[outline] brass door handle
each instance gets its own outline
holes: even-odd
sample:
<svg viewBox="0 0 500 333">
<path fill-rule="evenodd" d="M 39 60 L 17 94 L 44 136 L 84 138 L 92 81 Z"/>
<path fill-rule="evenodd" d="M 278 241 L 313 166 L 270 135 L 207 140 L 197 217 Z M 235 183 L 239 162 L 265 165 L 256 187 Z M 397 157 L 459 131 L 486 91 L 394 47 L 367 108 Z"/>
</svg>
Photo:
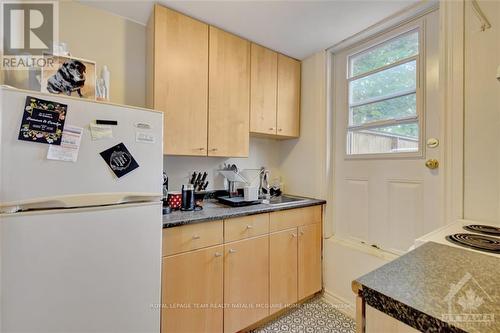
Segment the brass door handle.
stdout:
<svg viewBox="0 0 500 333">
<path fill-rule="evenodd" d="M 439 167 L 439 163 L 438 160 L 434 159 L 430 159 L 425 162 L 425 166 L 430 169 L 436 169 Z"/>
</svg>

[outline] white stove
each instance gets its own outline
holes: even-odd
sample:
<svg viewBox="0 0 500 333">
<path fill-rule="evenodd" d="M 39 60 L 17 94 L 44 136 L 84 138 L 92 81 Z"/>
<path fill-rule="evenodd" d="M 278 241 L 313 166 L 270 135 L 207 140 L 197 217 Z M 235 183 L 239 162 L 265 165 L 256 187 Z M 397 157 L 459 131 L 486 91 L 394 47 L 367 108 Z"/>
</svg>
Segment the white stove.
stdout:
<svg viewBox="0 0 500 333">
<path fill-rule="evenodd" d="M 455 223 L 449 224 L 419 238 L 415 242 L 415 248 L 429 241 L 430 241 L 475 252 L 496 257 L 500 257 L 500 226 L 491 224 L 478 223 L 472 221 L 462 220 Z"/>
</svg>

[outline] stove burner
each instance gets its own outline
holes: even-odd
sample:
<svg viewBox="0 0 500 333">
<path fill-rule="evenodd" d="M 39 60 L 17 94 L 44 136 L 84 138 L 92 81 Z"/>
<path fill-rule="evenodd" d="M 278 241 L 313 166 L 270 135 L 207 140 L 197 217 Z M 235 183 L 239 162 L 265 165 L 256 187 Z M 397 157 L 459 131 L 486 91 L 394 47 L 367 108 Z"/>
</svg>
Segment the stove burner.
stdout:
<svg viewBox="0 0 500 333">
<path fill-rule="evenodd" d="M 500 239 L 492 237 L 480 235 L 464 233 L 455 234 L 446 236 L 446 239 L 451 242 L 463 246 L 482 251 L 485 251 L 493 253 L 500 254 Z"/>
<path fill-rule="evenodd" d="M 468 225 L 464 226 L 464 229 L 469 231 L 481 233 L 490 235 L 499 236 L 500 236 L 500 228 L 492 226 L 484 225 L 477 225 L 473 224 L 475 225 Z"/>
</svg>

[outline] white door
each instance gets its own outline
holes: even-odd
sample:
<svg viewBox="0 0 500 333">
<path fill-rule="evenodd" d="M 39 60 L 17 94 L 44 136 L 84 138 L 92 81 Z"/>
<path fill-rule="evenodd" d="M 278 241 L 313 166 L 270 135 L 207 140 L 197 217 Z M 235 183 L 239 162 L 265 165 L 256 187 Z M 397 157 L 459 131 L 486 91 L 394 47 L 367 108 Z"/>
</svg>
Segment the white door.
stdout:
<svg viewBox="0 0 500 333">
<path fill-rule="evenodd" d="M 421 18 L 349 48 L 334 55 L 335 137 L 335 189 L 335 232 L 338 237 L 357 240 L 397 253 L 405 252 L 416 238 L 440 226 L 444 220 L 443 197 L 443 167 L 432 169 L 426 166 L 426 161 L 434 159 L 442 163 L 443 149 L 438 90 L 439 61 L 438 42 L 438 12 L 434 11 Z M 432 142 L 426 142 L 432 138 L 437 139 Z"/>
</svg>

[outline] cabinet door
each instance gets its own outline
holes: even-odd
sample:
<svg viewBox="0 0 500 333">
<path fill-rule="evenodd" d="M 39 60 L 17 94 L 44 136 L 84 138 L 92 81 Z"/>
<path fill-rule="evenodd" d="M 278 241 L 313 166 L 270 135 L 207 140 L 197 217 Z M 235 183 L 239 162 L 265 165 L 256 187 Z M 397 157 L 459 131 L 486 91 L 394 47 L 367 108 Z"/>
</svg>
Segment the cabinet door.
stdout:
<svg viewBox="0 0 500 333">
<path fill-rule="evenodd" d="M 318 224 L 305 225 L 298 228 L 299 231 L 298 238 L 298 298 L 302 299 L 313 294 L 322 289 L 321 270 L 321 252 L 322 248 L 321 243 L 321 224 L 317 223 Z"/>
<path fill-rule="evenodd" d="M 250 83 L 251 87 L 250 112 L 250 132 L 264 134 L 269 134 L 273 135 L 277 134 L 276 121 L 277 81 L 277 53 L 264 47 L 252 43 L 251 48 L 251 78 Z"/>
<path fill-rule="evenodd" d="M 297 238 L 297 228 L 293 228 L 287 230 L 271 234 L 270 237 L 270 314 L 274 313 L 291 304 L 297 302 L 297 253 L 298 249 Z"/>
<path fill-rule="evenodd" d="M 223 246 L 213 247 L 163 258 L 162 279 L 162 304 L 167 305 L 162 309 L 161 318 L 161 333 L 168 333 L 223 332 L 223 311 L 222 306 L 217 306 L 223 304 Z"/>
<path fill-rule="evenodd" d="M 249 143 L 250 63 L 250 42 L 214 27 L 210 26 L 209 67 L 209 114 L 208 137 L 208 156 L 223 156 L 248 157 Z"/>
<path fill-rule="evenodd" d="M 154 108 L 164 112 L 164 150 L 166 154 L 207 156 L 208 86 L 208 25 L 166 8 L 159 5 L 155 6 L 154 21 L 154 78 L 153 82 L 154 92 Z"/>
<path fill-rule="evenodd" d="M 224 302 L 226 306 L 224 310 L 224 333 L 230 333 L 237 332 L 258 321 L 266 317 L 269 313 L 268 303 L 269 299 L 269 235 L 260 237 L 224 244 Z"/>
<path fill-rule="evenodd" d="M 300 88 L 301 66 L 300 62 L 289 57 L 279 54 L 278 57 L 278 82 L 277 105 L 277 133 L 279 136 L 292 137 L 299 137 L 300 117 Z"/>
</svg>

